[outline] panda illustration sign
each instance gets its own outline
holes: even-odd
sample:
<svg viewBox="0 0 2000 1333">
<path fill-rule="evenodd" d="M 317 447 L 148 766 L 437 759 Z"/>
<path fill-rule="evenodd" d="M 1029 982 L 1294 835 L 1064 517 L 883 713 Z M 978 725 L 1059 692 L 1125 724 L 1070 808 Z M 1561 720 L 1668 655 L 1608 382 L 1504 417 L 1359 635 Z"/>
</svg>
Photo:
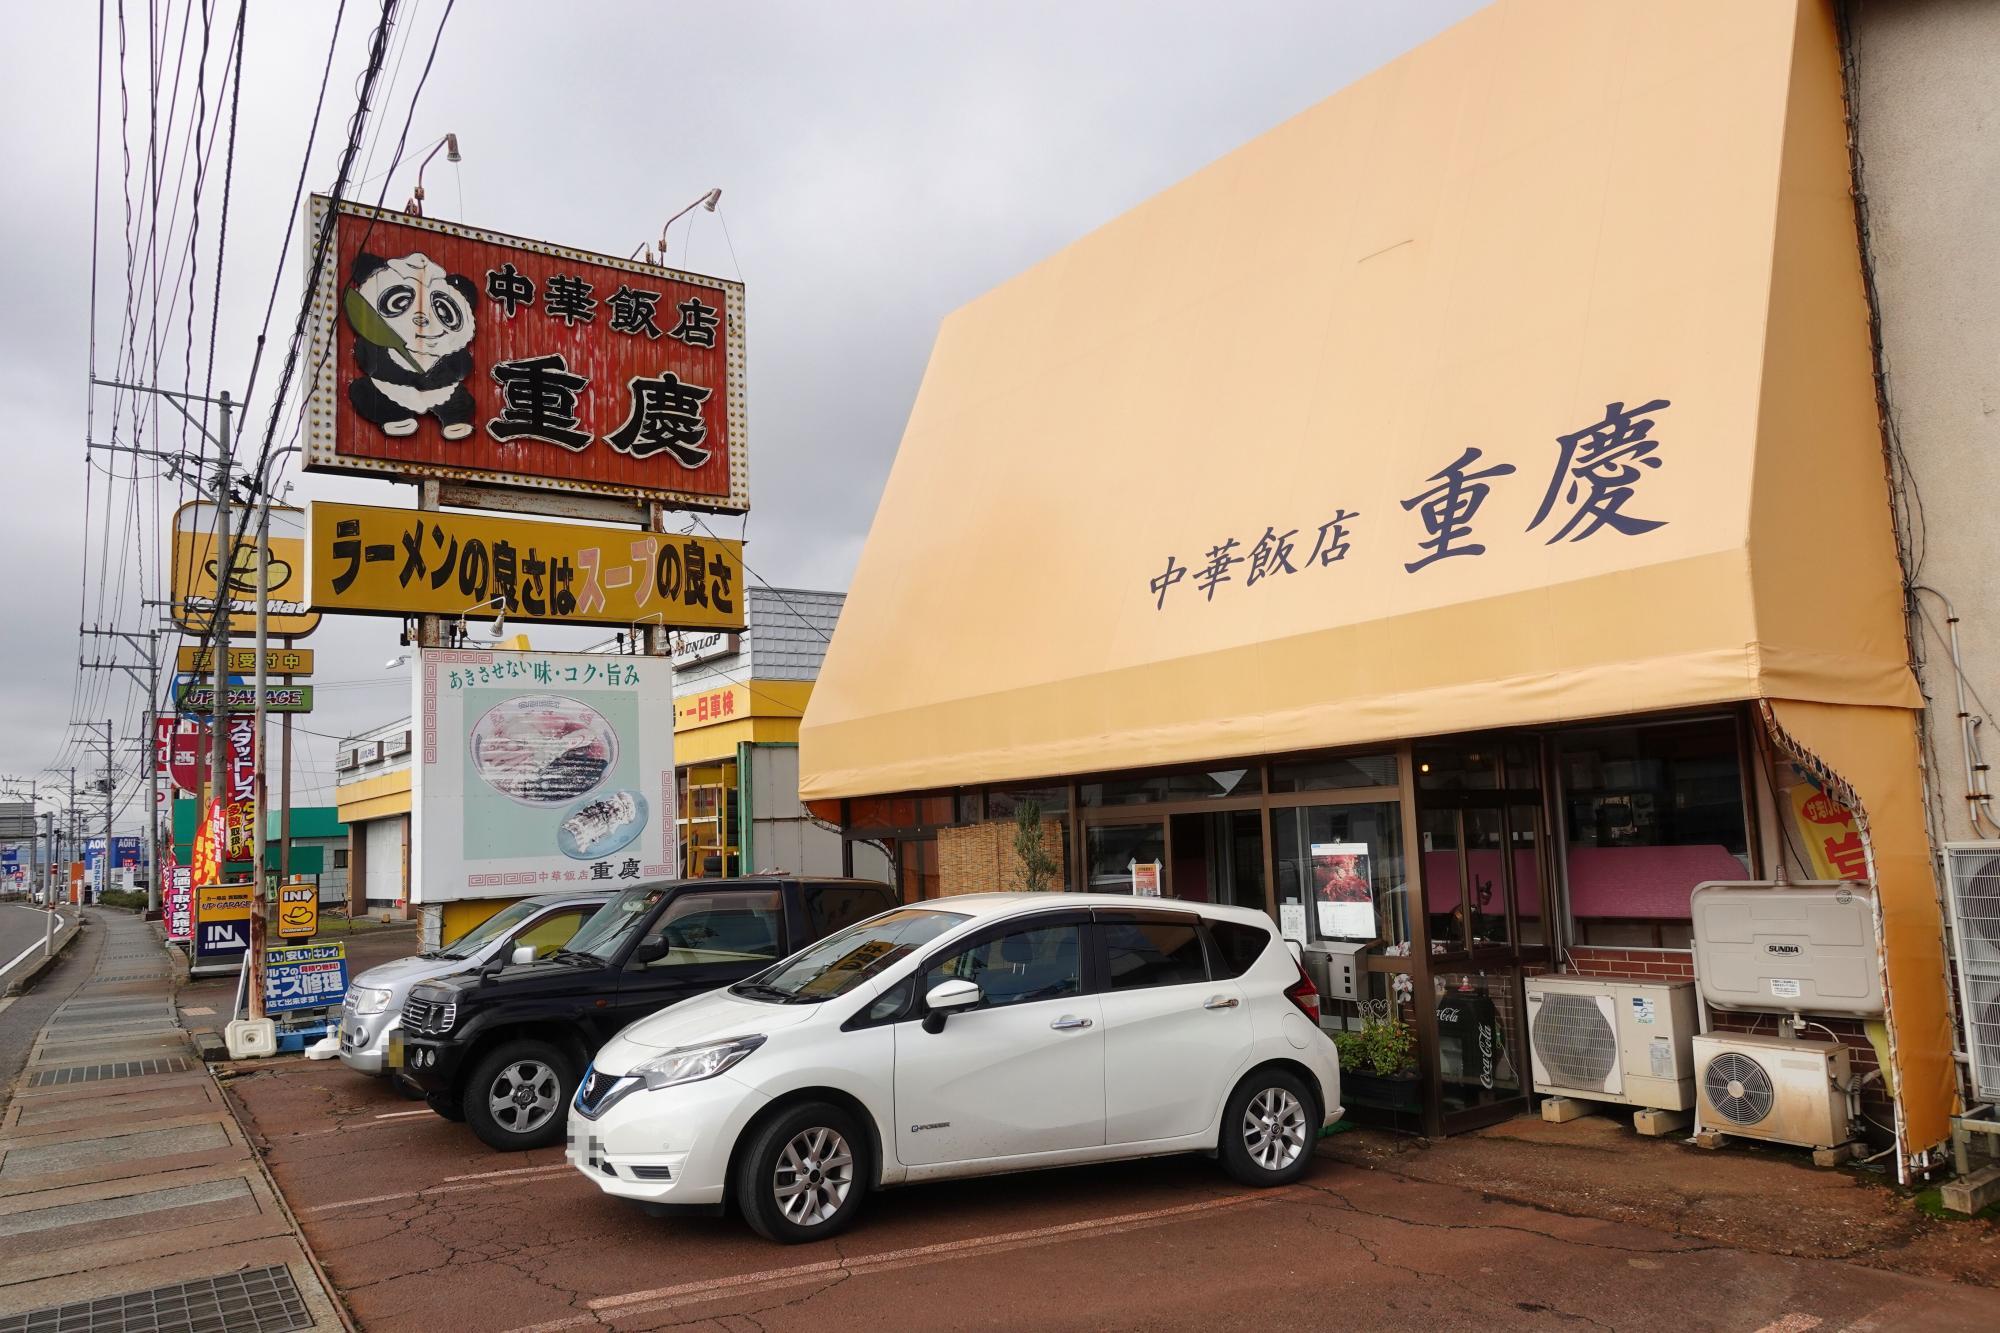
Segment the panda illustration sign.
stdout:
<svg viewBox="0 0 2000 1333">
<path fill-rule="evenodd" d="M 462 440 L 472 434 L 475 404 L 464 384 L 474 365 L 469 348 L 475 336 L 477 293 L 468 277 L 447 272 L 420 251 L 389 260 L 364 252 L 356 255 L 343 299 L 344 314 L 354 334 L 353 355 L 357 376 L 348 384 L 348 398 L 358 416 L 395 438 L 416 434 L 421 416 L 435 417 L 443 440 Z"/>
<path fill-rule="evenodd" d="M 681 507 L 738 513 L 748 508 L 744 389 L 743 289 L 739 283 L 474 229 L 446 221 L 314 198 L 309 212 L 308 253 L 315 253 L 322 226 L 332 228 L 326 260 L 315 275 L 312 332 L 316 368 L 305 449 L 308 468 L 412 481 L 426 478 L 656 500 Z"/>
</svg>

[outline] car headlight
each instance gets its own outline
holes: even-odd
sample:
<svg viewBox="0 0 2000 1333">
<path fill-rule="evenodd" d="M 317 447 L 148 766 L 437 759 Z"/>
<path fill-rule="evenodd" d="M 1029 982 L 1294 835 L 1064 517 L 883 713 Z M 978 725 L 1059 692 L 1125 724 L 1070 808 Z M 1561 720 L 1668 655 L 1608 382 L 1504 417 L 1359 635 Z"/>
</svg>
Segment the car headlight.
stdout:
<svg viewBox="0 0 2000 1333">
<path fill-rule="evenodd" d="M 392 990 L 357 986 L 351 986 L 348 993 L 357 1014 L 370 1015 L 383 1012 L 388 1006 L 392 996 Z"/>
<path fill-rule="evenodd" d="M 641 1078 L 650 1091 L 715 1077 L 738 1063 L 767 1041 L 765 1035 L 757 1034 L 675 1049 L 636 1065 L 629 1073 Z"/>
</svg>

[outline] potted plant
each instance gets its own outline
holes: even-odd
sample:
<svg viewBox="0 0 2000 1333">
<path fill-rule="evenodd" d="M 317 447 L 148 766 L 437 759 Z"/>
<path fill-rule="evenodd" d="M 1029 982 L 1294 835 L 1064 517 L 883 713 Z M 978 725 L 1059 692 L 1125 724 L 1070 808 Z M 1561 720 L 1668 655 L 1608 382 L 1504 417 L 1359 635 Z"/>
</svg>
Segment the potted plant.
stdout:
<svg viewBox="0 0 2000 1333">
<path fill-rule="evenodd" d="M 1368 1018 L 1360 1031 L 1339 1031 L 1332 1033 L 1340 1058 L 1343 1099 L 1352 1103 L 1402 1111 L 1417 1111 L 1421 1104 L 1421 1085 L 1415 1057 L 1415 1035 L 1408 1023 L 1393 1017 L 1384 1019 Z"/>
</svg>

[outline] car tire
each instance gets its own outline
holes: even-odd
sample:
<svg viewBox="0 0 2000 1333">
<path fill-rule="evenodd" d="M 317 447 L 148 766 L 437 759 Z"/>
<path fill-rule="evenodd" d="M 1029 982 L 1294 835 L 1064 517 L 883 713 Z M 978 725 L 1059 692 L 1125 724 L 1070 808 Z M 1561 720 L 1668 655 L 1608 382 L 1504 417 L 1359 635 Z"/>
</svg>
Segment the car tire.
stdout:
<svg viewBox="0 0 2000 1333">
<path fill-rule="evenodd" d="M 436 1093 L 420 1094 L 426 1103 L 430 1110 L 451 1122 L 462 1123 L 466 1117 L 461 1103 L 447 1094 Z"/>
<path fill-rule="evenodd" d="M 871 1178 L 867 1135 L 851 1113 L 827 1102 L 810 1102 L 790 1107 L 762 1125 L 739 1152 L 731 1185 L 732 1200 L 748 1225 L 763 1238 L 788 1245 L 828 1239 L 849 1227 L 858 1212 Z"/>
<path fill-rule="evenodd" d="M 1309 1168 L 1319 1127 L 1316 1097 L 1299 1076 L 1279 1067 L 1254 1070 L 1233 1092 L 1225 1105 L 1217 1149 L 1223 1168 L 1238 1183 L 1256 1188 L 1287 1185 L 1301 1178 Z"/>
<path fill-rule="evenodd" d="M 462 1099 L 464 1118 L 483 1142 L 500 1151 L 522 1151 L 559 1144 L 566 1133 L 569 1103 L 575 1092 L 577 1075 L 567 1054 L 551 1043 L 523 1038 L 497 1047 L 480 1061 L 465 1084 Z"/>
</svg>

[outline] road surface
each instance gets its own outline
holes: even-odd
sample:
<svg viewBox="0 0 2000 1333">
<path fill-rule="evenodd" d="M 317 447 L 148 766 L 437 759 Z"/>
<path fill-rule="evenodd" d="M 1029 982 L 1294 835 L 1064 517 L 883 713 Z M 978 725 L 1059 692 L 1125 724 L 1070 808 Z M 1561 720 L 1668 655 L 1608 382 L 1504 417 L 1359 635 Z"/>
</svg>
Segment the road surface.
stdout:
<svg viewBox="0 0 2000 1333">
<path fill-rule="evenodd" d="M 331 1279 L 369 1333 L 454 1327 L 551 1333 L 560 1329 L 873 1330 L 882 1328 L 1203 1329 L 1230 1327 L 1468 1329 L 1538 1328 L 1707 1329 L 1770 1332 L 1994 1329 L 1995 1290 L 1502 1201 L 1473 1188 L 1321 1158 L 1301 1185 L 1265 1192 L 1240 1189 L 1199 1156 L 907 1188 L 872 1198 L 858 1227 L 835 1241 L 793 1248 L 766 1244 L 733 1218 L 654 1219 L 602 1194 L 551 1151 L 493 1154 L 468 1132 L 337 1064 L 290 1060 L 240 1067 L 228 1086 Z"/>
</svg>

